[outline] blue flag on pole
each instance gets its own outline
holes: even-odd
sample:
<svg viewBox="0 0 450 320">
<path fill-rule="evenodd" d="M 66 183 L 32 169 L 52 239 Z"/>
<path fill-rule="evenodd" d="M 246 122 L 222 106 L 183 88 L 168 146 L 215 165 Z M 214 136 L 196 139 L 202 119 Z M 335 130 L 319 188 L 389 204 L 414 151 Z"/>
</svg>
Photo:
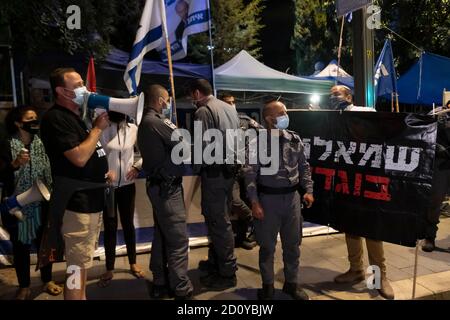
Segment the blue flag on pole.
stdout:
<svg viewBox="0 0 450 320">
<path fill-rule="evenodd" d="M 376 97 L 383 96 L 389 96 L 393 93 L 397 93 L 397 81 L 395 68 L 392 47 L 390 38 L 385 41 L 383 49 L 374 70 L 374 79 L 375 95 Z"/>
<path fill-rule="evenodd" d="M 187 44 L 188 36 L 191 35 L 209 30 L 210 19 L 209 2 L 208 0 L 165 0 L 165 9 L 167 21 L 167 30 L 168 36 L 171 46 L 171 54 L 173 60 L 178 60 L 184 58 L 187 54 Z M 167 61 L 167 52 L 165 44 L 163 43 L 158 47 L 162 60 Z"/>
<path fill-rule="evenodd" d="M 163 0 L 146 0 L 145 5 L 132 49 L 130 55 L 129 61 L 124 76 L 124 80 L 130 94 L 134 95 L 138 94 L 137 90 L 140 80 L 142 64 L 143 59 L 146 53 L 163 45 L 164 45 L 163 36 L 163 26 L 162 26 L 165 7 Z"/>
</svg>

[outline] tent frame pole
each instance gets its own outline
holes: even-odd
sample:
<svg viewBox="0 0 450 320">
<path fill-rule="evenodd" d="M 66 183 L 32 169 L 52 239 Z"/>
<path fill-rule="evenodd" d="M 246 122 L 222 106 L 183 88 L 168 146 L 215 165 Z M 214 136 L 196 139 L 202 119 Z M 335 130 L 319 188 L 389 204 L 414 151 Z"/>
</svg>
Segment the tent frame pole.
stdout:
<svg viewBox="0 0 450 320">
<path fill-rule="evenodd" d="M 214 94 L 214 96 L 217 96 L 217 92 L 216 87 L 214 69 L 214 48 L 212 38 L 212 18 L 210 5 L 210 1 L 208 0 L 208 4 L 209 24 L 209 48 L 208 48 L 210 52 L 211 66 L 212 85 Z"/>
<path fill-rule="evenodd" d="M 414 272 L 413 284 L 412 299 L 413 301 L 415 298 L 416 293 L 417 275 L 418 259 L 419 241 L 418 239 L 416 242 L 415 255 Z"/>
</svg>

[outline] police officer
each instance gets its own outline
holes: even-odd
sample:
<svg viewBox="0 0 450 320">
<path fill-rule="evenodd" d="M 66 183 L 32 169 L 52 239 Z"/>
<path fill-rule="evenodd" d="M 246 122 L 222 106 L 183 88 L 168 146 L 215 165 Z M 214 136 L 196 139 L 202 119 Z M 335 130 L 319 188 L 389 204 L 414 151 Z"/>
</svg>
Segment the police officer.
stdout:
<svg viewBox="0 0 450 320">
<path fill-rule="evenodd" d="M 272 157 L 278 157 L 279 166 L 277 172 L 271 175 L 267 172 L 263 172 L 261 164 L 247 164 L 244 168 L 248 196 L 251 202 L 257 241 L 260 247 L 259 256 L 259 265 L 262 278 L 262 289 L 258 290 L 258 299 L 263 300 L 273 299 L 274 293 L 274 255 L 276 247 L 278 233 L 280 233 L 283 251 L 284 272 L 285 280 L 283 291 L 296 300 L 309 300 L 307 293 L 298 287 L 298 275 L 299 267 L 300 247 L 302 236 L 301 200 L 298 190 L 300 185 L 306 192 L 303 199 L 309 209 L 314 202 L 313 191 L 313 182 L 311 178 L 311 171 L 304 152 L 304 147 L 300 138 L 295 132 L 286 130 L 289 124 L 289 119 L 285 105 L 277 101 L 266 104 L 263 110 L 263 117 L 267 125 L 267 140 L 276 139 L 279 143 L 279 152 L 271 153 L 271 163 L 278 162 Z M 265 139 L 260 130 L 258 139 Z M 271 143 L 268 143 L 267 148 L 271 149 Z"/>
<path fill-rule="evenodd" d="M 240 247 L 247 250 L 252 250 L 257 244 L 254 236 L 254 232 L 252 212 L 249 207 L 250 205 L 247 200 L 245 194 L 244 180 L 242 168 L 240 168 L 237 172 L 233 186 L 232 193 L 231 214 L 232 212 L 232 226 L 235 237 L 235 247 Z M 249 129 L 256 130 L 264 128 L 257 122 L 244 113 L 238 112 L 240 128 L 244 131 Z M 225 92 L 220 95 L 220 99 L 225 102 L 236 108 L 235 97 L 227 92 Z M 250 228 L 248 236 L 247 233 Z"/>
<path fill-rule="evenodd" d="M 215 160 L 207 166 L 204 161 L 200 168 L 194 167 L 194 172 L 198 172 L 201 176 L 201 202 L 202 210 L 208 229 L 208 234 L 211 242 L 208 254 L 208 261 L 200 261 L 199 268 L 208 271 L 207 275 L 200 278 L 201 284 L 212 290 L 222 290 L 236 286 L 236 258 L 234 254 L 234 238 L 229 213 L 235 166 L 219 163 Z M 193 120 L 201 122 L 202 129 L 206 134 L 204 138 L 208 137 L 207 129 L 217 129 L 225 136 L 225 131 L 229 129 L 238 130 L 239 122 L 236 110 L 229 105 L 213 96 L 211 86 L 207 80 L 201 79 L 194 79 L 188 85 L 187 92 L 197 109 Z M 205 144 L 212 144 L 211 140 Z M 224 140 L 224 146 L 228 141 Z"/>
<path fill-rule="evenodd" d="M 183 197 L 182 181 L 183 167 L 172 162 L 171 157 L 171 151 L 179 142 L 184 143 L 181 137 L 178 141 L 172 141 L 171 137 L 176 127 L 169 119 L 164 116 L 171 107 L 170 98 L 166 89 L 158 85 L 151 85 L 146 91 L 146 112 L 138 129 L 138 144 L 143 160 L 143 168 L 147 174 L 147 193 L 152 204 L 154 220 L 154 235 L 150 265 L 153 276 L 153 284 L 151 296 L 157 299 L 165 297 L 170 289 L 175 295 L 175 299 L 190 299 L 194 288 L 187 274 L 188 266 L 188 239 L 186 221 L 186 212 Z"/>
</svg>

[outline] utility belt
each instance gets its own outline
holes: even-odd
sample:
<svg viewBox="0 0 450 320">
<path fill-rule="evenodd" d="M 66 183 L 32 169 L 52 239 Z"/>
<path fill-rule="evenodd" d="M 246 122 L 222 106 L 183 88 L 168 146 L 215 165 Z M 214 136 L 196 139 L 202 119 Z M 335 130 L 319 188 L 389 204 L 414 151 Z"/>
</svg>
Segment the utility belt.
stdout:
<svg viewBox="0 0 450 320">
<path fill-rule="evenodd" d="M 150 187 L 158 186 L 159 188 L 159 196 L 163 199 L 167 200 L 170 196 L 176 192 L 181 185 L 182 183 L 182 177 L 171 176 L 167 176 L 163 178 L 160 176 L 155 176 L 151 177 L 147 177 L 147 188 Z"/>
<path fill-rule="evenodd" d="M 170 179 L 166 180 L 159 177 L 154 177 L 148 176 L 147 179 L 148 184 L 151 186 L 160 186 L 165 184 L 176 185 L 180 185 L 182 182 L 182 177 L 174 177 Z"/>
<path fill-rule="evenodd" d="M 225 165 L 209 165 L 202 167 L 201 172 L 206 174 L 207 178 L 217 178 L 222 175 L 223 177 L 227 179 L 235 177 L 236 174 L 239 168 L 240 167 L 234 164 L 232 165 L 228 165 L 224 164 Z"/>
<path fill-rule="evenodd" d="M 273 187 L 270 187 L 258 184 L 257 189 L 258 193 L 260 193 L 272 195 L 280 195 L 289 194 L 298 191 L 299 187 L 299 184 L 295 185 L 296 186 L 284 187 L 277 188 Z"/>
</svg>

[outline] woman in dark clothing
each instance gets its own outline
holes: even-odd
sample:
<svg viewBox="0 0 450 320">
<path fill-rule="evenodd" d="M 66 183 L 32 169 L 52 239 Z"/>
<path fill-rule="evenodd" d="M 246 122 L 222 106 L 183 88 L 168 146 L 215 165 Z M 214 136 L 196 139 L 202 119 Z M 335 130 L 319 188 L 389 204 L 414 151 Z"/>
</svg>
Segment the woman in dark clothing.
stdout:
<svg viewBox="0 0 450 320">
<path fill-rule="evenodd" d="M 12 109 L 6 117 L 5 122 L 9 136 L 8 140 L 1 141 L 0 152 L 0 180 L 3 184 L 2 195 L 2 200 L 9 196 L 21 194 L 32 186 L 37 179 L 41 180 L 46 186 L 50 188 L 52 181 L 49 161 L 42 143 L 37 134 L 39 127 L 35 108 L 27 106 L 21 106 Z M 4 226 L 10 234 L 13 249 L 14 265 L 19 284 L 19 289 L 15 299 L 24 300 L 30 297 L 30 250 L 33 243 L 39 248 L 42 232 L 42 226 L 45 222 L 45 213 L 40 202 L 35 202 L 24 206 L 21 210 L 23 214 L 23 220 L 19 220 L 3 208 L 1 215 Z M 52 281 L 52 268 L 51 264 L 41 270 L 41 278 L 44 283 L 43 290 L 52 295 L 59 295 L 63 289 Z"/>
</svg>

